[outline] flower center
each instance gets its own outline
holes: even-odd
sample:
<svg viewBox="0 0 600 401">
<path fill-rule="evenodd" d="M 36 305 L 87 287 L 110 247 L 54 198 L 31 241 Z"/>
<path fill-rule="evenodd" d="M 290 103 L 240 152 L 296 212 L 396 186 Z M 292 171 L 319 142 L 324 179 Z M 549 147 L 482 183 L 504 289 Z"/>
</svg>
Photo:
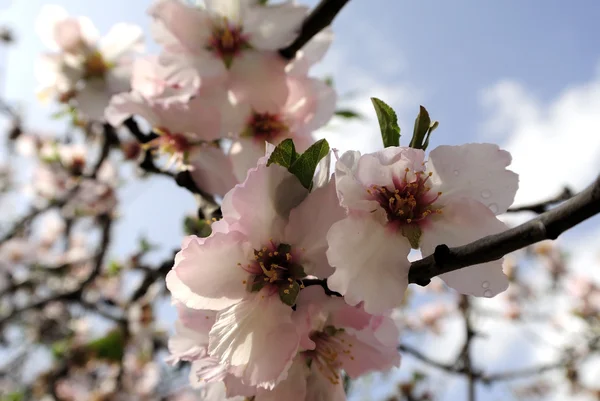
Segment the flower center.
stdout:
<svg viewBox="0 0 600 401">
<path fill-rule="evenodd" d="M 242 51 L 250 48 L 250 45 L 248 41 L 248 35 L 243 34 L 241 26 L 229 23 L 227 19 L 225 18 L 222 23 L 218 23 L 214 25 L 211 37 L 208 44 L 207 49 L 215 53 L 218 57 L 222 59 L 225 64 L 228 68 L 230 67 L 234 57 L 239 56 Z"/>
<path fill-rule="evenodd" d="M 292 246 L 283 243 L 276 244 L 271 241 L 268 245 L 259 250 L 254 250 L 254 261 L 243 268 L 254 276 L 250 284 L 250 292 L 256 292 L 268 285 L 278 290 L 281 301 L 293 307 L 300 290 L 305 286 L 299 281 L 307 276 L 303 268 L 295 259 L 292 253 Z"/>
<path fill-rule="evenodd" d="M 377 201 L 386 212 L 387 216 L 389 222 L 401 225 L 414 224 L 422 221 L 432 214 L 441 214 L 443 210 L 434 208 L 433 203 L 442 195 L 441 191 L 436 194 L 430 193 L 431 187 L 426 184 L 432 174 L 421 171 L 417 171 L 413 172 L 415 178 L 409 182 L 409 174 L 410 170 L 407 167 L 403 180 L 394 180 L 394 189 L 373 185 L 367 191 L 373 199 Z"/>
<path fill-rule="evenodd" d="M 261 142 L 267 141 L 271 142 L 275 138 L 288 133 L 289 129 L 285 122 L 282 119 L 279 114 L 266 113 L 259 113 L 253 112 L 252 115 L 248 121 L 246 130 L 243 136 L 250 136 Z"/>
<path fill-rule="evenodd" d="M 159 127 L 154 129 L 155 132 L 159 134 L 159 137 L 152 141 L 147 144 L 158 147 L 162 152 L 170 154 L 182 154 L 188 151 L 192 146 L 192 145 L 188 139 L 184 134 L 178 133 L 173 133 L 165 128 Z"/>
<path fill-rule="evenodd" d="M 304 353 L 309 359 L 311 364 L 315 364 L 320 373 L 324 375 L 333 385 L 340 384 L 342 363 L 339 357 L 344 356 L 354 360 L 352 353 L 353 344 L 347 341 L 339 334 L 344 333 L 344 329 L 337 329 L 332 326 L 328 326 L 319 332 L 315 332 L 310 335 L 311 340 L 317 345 L 314 350 L 305 351 Z"/>
<path fill-rule="evenodd" d="M 86 57 L 84 64 L 84 75 L 85 79 L 100 78 L 104 78 L 105 73 L 109 70 L 110 66 L 104 59 L 101 53 L 97 51 L 94 51 Z"/>
</svg>

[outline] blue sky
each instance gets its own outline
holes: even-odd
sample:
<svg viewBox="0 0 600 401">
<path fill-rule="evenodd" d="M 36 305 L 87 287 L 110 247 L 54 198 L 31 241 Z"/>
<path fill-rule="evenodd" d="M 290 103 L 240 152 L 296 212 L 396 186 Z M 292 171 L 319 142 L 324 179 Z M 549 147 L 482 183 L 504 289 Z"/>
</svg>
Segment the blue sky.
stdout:
<svg viewBox="0 0 600 401">
<path fill-rule="evenodd" d="M 441 124 L 429 146 L 491 140 L 508 148 L 515 155 L 514 169 L 520 174 L 523 187 L 517 198 L 520 202 L 531 202 L 553 195 L 566 183 L 582 189 L 600 170 L 600 52 L 598 48 L 600 4 L 597 0 L 570 2 L 559 0 L 445 1 L 351 0 L 334 23 L 335 42 L 325 60 L 314 72 L 319 75 L 331 74 L 340 94 L 354 94 L 345 103 L 369 116 L 370 120 L 345 124 L 338 121 L 317 135 L 328 137 L 334 146 L 343 149 L 375 150 L 381 147 L 369 100 L 372 95 L 390 102 L 398 111 L 407 144 L 419 104 L 423 104 Z M 165 255 L 181 241 L 181 214 L 194 211 L 194 200 L 166 179 L 154 178 L 149 182 L 137 183 L 122 191 L 122 214 L 114 254 L 121 255 L 134 247 L 138 233 L 144 232 L 161 245 Z M 46 118 L 52 110 L 35 103 L 33 68 L 36 56 L 43 48 L 33 29 L 35 17 L 45 0 L 13 0 L 10 8 L 0 11 L 0 23 L 7 23 L 16 30 L 19 45 L 11 51 L 7 66 L 2 59 L 0 68 L 7 69 L 6 93 L 9 99 L 22 103 L 33 126 L 43 129 L 56 125 Z M 136 22 L 147 30 L 150 21 L 145 12 L 151 1 L 133 0 L 106 0 L 100 1 L 56 0 L 74 15 L 89 15 L 103 34 L 116 22 Z M 600 232 L 597 218 L 572 231 L 568 237 L 596 248 Z M 158 49 L 148 37 L 149 50 L 154 53 Z M 311 6 L 317 1 L 305 1 Z"/>
</svg>

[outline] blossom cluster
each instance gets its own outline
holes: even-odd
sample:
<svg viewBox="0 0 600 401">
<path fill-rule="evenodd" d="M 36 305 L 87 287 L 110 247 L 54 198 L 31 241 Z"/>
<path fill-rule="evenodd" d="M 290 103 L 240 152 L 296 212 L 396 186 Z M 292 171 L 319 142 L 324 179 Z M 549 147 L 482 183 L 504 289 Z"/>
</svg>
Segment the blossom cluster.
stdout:
<svg viewBox="0 0 600 401">
<path fill-rule="evenodd" d="M 442 146 L 430 152 L 427 162 L 423 150 L 406 147 L 389 147 L 373 154 L 345 153 L 336 161 L 334 177 L 319 184 L 302 185 L 302 175 L 279 159 L 278 147 L 259 161 L 243 183 L 237 185 L 225 195 L 222 206 L 223 218 L 212 224 L 212 233 L 206 238 L 187 236 L 167 278 L 167 286 L 179 311 L 178 331 L 170 342 L 173 361 L 191 361 L 191 382 L 221 388 L 227 397 L 254 396 L 256 401 L 283 399 L 306 400 L 333 400 L 346 399 L 342 390 L 342 369 L 351 379 L 370 371 L 386 370 L 399 364 L 397 329 L 391 319 L 391 312 L 401 304 L 408 282 L 410 249 L 420 249 L 424 255 L 431 254 L 437 244 L 462 245 L 482 236 L 499 232 L 506 226 L 495 216 L 511 204 L 518 182 L 516 174 L 506 169 L 511 155 L 488 143 L 460 146 Z M 500 260 L 470 267 L 440 276 L 447 285 L 464 294 L 491 298 L 509 286 Z"/>
</svg>

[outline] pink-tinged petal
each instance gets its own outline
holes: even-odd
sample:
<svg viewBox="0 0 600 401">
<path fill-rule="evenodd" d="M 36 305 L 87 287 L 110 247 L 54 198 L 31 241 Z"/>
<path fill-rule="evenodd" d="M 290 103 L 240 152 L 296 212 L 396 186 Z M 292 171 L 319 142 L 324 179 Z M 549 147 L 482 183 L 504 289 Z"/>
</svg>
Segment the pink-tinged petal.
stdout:
<svg viewBox="0 0 600 401">
<path fill-rule="evenodd" d="M 98 30 L 90 18 L 83 16 L 79 16 L 77 19 L 79 23 L 83 41 L 88 47 L 92 48 L 96 47 L 97 43 L 100 39 L 100 34 Z"/>
<path fill-rule="evenodd" d="M 157 2 L 149 9 L 148 13 L 163 24 L 164 28 L 189 51 L 196 52 L 203 52 L 208 43 L 211 34 L 211 29 L 212 25 L 210 16 L 207 11 L 201 8 L 188 6 L 178 0 L 162 0 Z"/>
<path fill-rule="evenodd" d="M 175 334 L 168 339 L 168 348 L 170 355 L 167 362 L 174 364 L 182 360 L 189 360 L 197 358 L 200 355 L 205 352 L 208 345 L 208 333 L 199 333 L 184 326 L 180 321 L 175 321 Z"/>
<path fill-rule="evenodd" d="M 333 40 L 333 30 L 329 27 L 328 27 L 315 36 L 301 49 L 296 53 L 295 59 L 290 62 L 286 68 L 289 75 L 302 77 L 307 76 L 310 68 L 312 66 L 321 60 L 329 48 Z"/>
<path fill-rule="evenodd" d="M 408 284 L 408 275 L 410 264 L 407 258 L 411 248 L 409 242 L 398 233 L 390 230 L 368 216 L 350 216 L 334 224 L 327 235 L 328 245 L 327 256 L 329 263 L 337 269 L 328 280 L 328 285 L 332 290 L 342 293 L 349 305 L 356 305 L 364 300 L 364 309 L 369 313 L 382 313 L 401 304 Z"/>
<path fill-rule="evenodd" d="M 231 161 L 228 156 L 224 154 L 223 150 L 215 146 L 198 146 L 194 148 L 189 156 L 188 162 L 192 166 L 191 173 L 193 179 L 197 186 L 205 192 L 221 196 L 225 194 L 235 186 L 239 182 L 233 174 L 233 169 Z"/>
<path fill-rule="evenodd" d="M 400 355 L 397 350 L 397 346 L 389 347 L 385 347 L 377 340 L 372 331 L 368 330 L 351 334 L 348 332 L 341 332 L 335 335 L 344 340 L 344 344 L 349 346 L 352 345 L 349 353 L 340 353 L 338 357 L 345 372 L 352 378 L 357 378 L 369 372 L 376 371 L 385 371 L 400 365 Z"/>
<path fill-rule="evenodd" d="M 176 98 L 183 100 L 189 100 L 190 97 L 197 92 L 200 86 L 200 78 L 198 72 L 190 66 L 183 63 L 173 63 L 167 64 L 162 62 L 158 56 L 148 56 L 138 58 L 134 61 L 131 82 L 132 89 L 147 98 L 152 99 L 159 98 L 163 99 Z"/>
<path fill-rule="evenodd" d="M 511 162 L 511 154 L 492 144 L 466 144 L 459 146 L 440 146 L 430 152 L 429 160 L 427 165 L 428 171 L 433 172 L 432 180 L 436 185 L 436 190 L 445 194 L 439 199 L 443 202 L 451 197 L 469 197 L 486 205 L 496 214 L 504 213 L 512 203 L 518 187 L 518 174 L 506 169 Z"/>
<path fill-rule="evenodd" d="M 232 201 L 233 206 L 240 216 L 240 225 L 243 232 L 247 234 L 255 250 L 259 249 L 268 243 L 270 239 L 279 240 L 283 235 L 289 214 L 291 209 L 299 205 L 309 193 L 301 184 L 298 179 L 285 168 L 279 165 L 272 164 L 268 167 L 264 165 L 260 165 L 249 172 L 245 182 L 236 187 Z"/>
<path fill-rule="evenodd" d="M 247 7 L 245 7 L 248 0 L 204 0 L 207 9 L 212 13 L 217 15 L 217 18 L 221 17 L 225 17 L 231 22 L 236 24 L 240 23 L 245 12 Z"/>
<path fill-rule="evenodd" d="M 291 318 L 292 309 L 281 302 L 277 293 L 270 295 L 270 288 L 265 288 L 259 292 L 250 294 L 242 301 L 218 313 L 216 322 L 210 332 L 209 353 L 222 363 L 233 367 L 237 376 L 247 385 L 258 386 L 271 389 L 287 376 L 287 372 L 298 349 L 299 338 Z"/>
<path fill-rule="evenodd" d="M 216 319 L 216 311 L 191 309 L 180 303 L 176 303 L 179 320 L 186 328 L 194 331 L 199 337 L 205 339 L 204 344 L 208 344 L 208 334 Z"/>
<path fill-rule="evenodd" d="M 144 34 L 142 28 L 136 25 L 124 23 L 119 23 L 114 25 L 104 37 L 100 41 L 99 46 L 99 50 L 105 60 L 109 62 L 113 62 L 126 55 L 132 53 L 142 53 L 144 50 Z"/>
<path fill-rule="evenodd" d="M 238 400 L 242 397 L 241 401 L 246 401 L 254 396 L 258 390 L 258 388 L 254 386 L 250 386 L 243 383 L 240 378 L 230 373 L 229 372 L 223 381 L 226 390 L 225 393 L 227 401 Z M 222 401 L 224 398 L 219 398 L 214 401 Z"/>
<path fill-rule="evenodd" d="M 229 156 L 232 162 L 234 174 L 238 181 L 243 182 L 246 178 L 250 170 L 255 168 L 259 159 L 265 154 L 265 145 L 254 140 L 253 138 L 242 137 L 233 142 L 229 150 Z"/>
<path fill-rule="evenodd" d="M 228 80 L 227 70 L 221 60 L 213 56 L 213 54 L 207 51 L 200 51 L 192 53 L 188 52 L 184 49 L 179 47 L 175 47 L 172 49 L 169 48 L 167 52 L 160 54 L 159 58 L 161 63 L 168 65 L 174 65 L 179 64 L 192 68 L 200 75 L 201 79 L 217 79 L 223 82 Z"/>
<path fill-rule="evenodd" d="M 128 118 L 135 115 L 141 116 L 152 126 L 158 126 L 160 122 L 160 118 L 152 109 L 139 93 L 133 92 L 131 93 L 123 93 L 112 97 L 108 106 L 105 110 L 105 118 L 112 126 L 119 126 Z"/>
<path fill-rule="evenodd" d="M 105 90 L 108 94 L 112 95 L 120 93 L 130 91 L 131 73 L 131 65 L 127 63 L 118 63 L 105 74 Z"/>
<path fill-rule="evenodd" d="M 356 173 L 357 179 L 365 186 L 375 185 L 393 188 L 393 178 L 402 180 L 405 177 L 407 168 L 411 172 L 424 170 L 424 153 L 422 150 L 404 147 L 389 147 L 374 153 L 363 155 L 358 162 Z"/>
<path fill-rule="evenodd" d="M 361 155 L 359 151 L 348 151 L 341 156 L 336 163 L 335 170 L 335 176 L 336 186 L 341 205 L 350 210 L 360 210 L 368 212 L 376 211 L 378 219 L 380 214 L 382 219 L 385 219 L 385 215 L 378 202 L 368 199 L 368 194 L 367 189 L 356 177 L 356 173 Z"/>
<path fill-rule="evenodd" d="M 46 4 L 42 7 L 35 21 L 35 29 L 37 34 L 47 48 L 54 51 L 60 50 L 60 45 L 56 39 L 56 27 L 70 17 L 67 12 L 62 6 Z"/>
<path fill-rule="evenodd" d="M 296 37 L 302 23 L 308 12 L 308 7 L 296 5 L 291 2 L 264 6 L 249 7 L 244 14 L 243 28 L 245 33 L 249 35 L 251 45 L 255 48 L 261 50 L 268 50 L 275 51 L 284 47 L 292 42 Z"/>
<path fill-rule="evenodd" d="M 290 212 L 289 221 L 284 234 L 285 242 L 303 249 L 300 258 L 307 274 L 324 278 L 329 276 L 333 271 L 327 260 L 326 253 L 328 245 L 326 238 L 327 233 L 333 224 L 345 217 L 345 210 L 339 204 L 334 181 L 330 181 L 328 185 L 317 189 L 310 193 L 304 201 Z"/>
<path fill-rule="evenodd" d="M 506 225 L 496 218 L 493 212 L 488 209 L 485 205 L 470 198 L 454 198 L 442 209 L 442 214 L 431 220 L 430 224 L 423 228 L 421 239 L 421 248 L 423 255 L 427 256 L 433 253 L 437 245 L 445 244 L 451 247 L 464 245 L 485 236 L 499 233 L 507 229 Z M 439 276 L 447 285 L 461 293 L 481 297 L 492 297 L 507 289 L 509 282 L 502 269 L 502 259 L 496 261 L 468 267 L 457 270 L 453 272 L 443 274 Z"/>
<path fill-rule="evenodd" d="M 311 366 L 311 372 L 307 380 L 307 393 L 304 401 L 346 401 L 346 395 L 343 386 L 342 380 L 332 381 L 328 373 L 319 371 L 317 364 L 313 363 Z"/>
<path fill-rule="evenodd" d="M 54 34 L 54 38 L 59 47 L 66 52 L 75 52 L 80 49 L 83 42 L 82 34 L 80 24 L 76 18 L 68 18 L 55 25 Z"/>
<path fill-rule="evenodd" d="M 212 383 L 207 383 L 201 387 L 202 389 L 199 396 L 200 398 L 197 396 L 191 399 L 198 401 L 198 400 L 205 401 L 246 401 L 246 397 L 235 397 L 229 398 L 226 394 L 226 383 L 222 382 L 210 382 Z"/>
<path fill-rule="evenodd" d="M 246 51 L 235 59 L 229 71 L 230 75 L 230 79 L 231 91 L 238 101 L 250 104 L 256 112 L 277 112 L 285 105 L 289 91 L 286 81 L 285 64 L 282 58 L 276 52 L 264 52 Z"/>
<path fill-rule="evenodd" d="M 182 249 L 178 262 L 168 274 L 166 280 L 167 287 L 174 298 L 190 308 L 197 309 L 219 310 L 239 302 L 247 293 L 246 282 L 249 278 L 249 274 L 237 263 L 245 263 L 248 259 L 244 246 L 244 238 L 239 232 L 230 232 L 226 234 L 216 233 L 202 242 L 196 241 L 191 241 L 186 248 Z"/>
<path fill-rule="evenodd" d="M 378 342 L 385 347 L 392 347 L 397 350 L 399 338 L 399 331 L 397 326 L 394 320 L 388 316 L 380 315 L 371 316 L 371 320 L 369 324 L 370 329 Z"/>
<path fill-rule="evenodd" d="M 335 90 L 324 82 L 316 79 L 311 79 L 309 82 L 313 96 L 315 106 L 313 111 L 310 115 L 306 116 L 304 121 L 305 123 L 304 130 L 307 132 L 312 132 L 322 127 L 330 121 L 335 111 L 337 103 L 337 96 Z"/>
<path fill-rule="evenodd" d="M 111 95 L 105 90 L 104 83 L 100 80 L 96 81 L 88 81 L 85 87 L 79 91 L 75 97 L 78 110 L 84 114 L 88 119 L 98 121 L 103 121 L 104 119 L 105 110 L 109 103 Z"/>
<path fill-rule="evenodd" d="M 278 384 L 274 389 L 270 390 L 259 388 L 256 394 L 255 401 L 265 401 L 300 400 L 304 401 L 307 391 L 307 377 L 310 371 L 303 356 L 297 356 L 294 361 L 288 372 L 287 378 Z"/>
</svg>

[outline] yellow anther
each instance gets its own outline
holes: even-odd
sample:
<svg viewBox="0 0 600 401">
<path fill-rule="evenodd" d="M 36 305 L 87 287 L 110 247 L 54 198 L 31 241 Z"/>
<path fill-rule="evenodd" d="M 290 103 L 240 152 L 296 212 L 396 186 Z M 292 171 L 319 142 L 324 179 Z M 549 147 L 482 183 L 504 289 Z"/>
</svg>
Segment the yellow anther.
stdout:
<svg viewBox="0 0 600 401">
<path fill-rule="evenodd" d="M 411 170 L 409 168 L 405 168 L 405 172 L 407 173 Z"/>
<path fill-rule="evenodd" d="M 263 252 L 266 252 L 267 250 L 266 246 L 265 248 L 264 246 L 262 249 Z"/>
<path fill-rule="evenodd" d="M 211 222 L 215 222 L 218 220 L 215 218 L 210 219 L 213 221 Z"/>
<path fill-rule="evenodd" d="M 440 196 L 442 195 L 442 192 L 438 192 L 437 195 Z"/>
<path fill-rule="evenodd" d="M 431 172 L 429 172 L 428 175 L 430 177 L 434 174 Z"/>
<path fill-rule="evenodd" d="M 289 294 L 291 292 L 287 289 L 286 288 L 283 292 L 286 294 Z"/>
<path fill-rule="evenodd" d="M 247 281 L 245 280 L 242 281 L 243 284 L 247 284 Z"/>
<path fill-rule="evenodd" d="M 293 283 L 293 279 L 291 278 L 286 279 L 291 283 L 292 281 Z"/>
<path fill-rule="evenodd" d="M 286 253 L 286 260 L 289 261 L 290 261 L 292 257 L 290 253 Z"/>
<path fill-rule="evenodd" d="M 271 252 L 269 252 L 269 256 L 272 257 L 273 257 L 273 253 Z"/>
<path fill-rule="evenodd" d="M 279 254 L 276 250 L 273 254 L 277 256 Z"/>
<path fill-rule="evenodd" d="M 409 222 L 409 225 L 412 221 L 412 219 L 407 219 L 408 220 L 406 220 L 408 224 Z"/>
</svg>

